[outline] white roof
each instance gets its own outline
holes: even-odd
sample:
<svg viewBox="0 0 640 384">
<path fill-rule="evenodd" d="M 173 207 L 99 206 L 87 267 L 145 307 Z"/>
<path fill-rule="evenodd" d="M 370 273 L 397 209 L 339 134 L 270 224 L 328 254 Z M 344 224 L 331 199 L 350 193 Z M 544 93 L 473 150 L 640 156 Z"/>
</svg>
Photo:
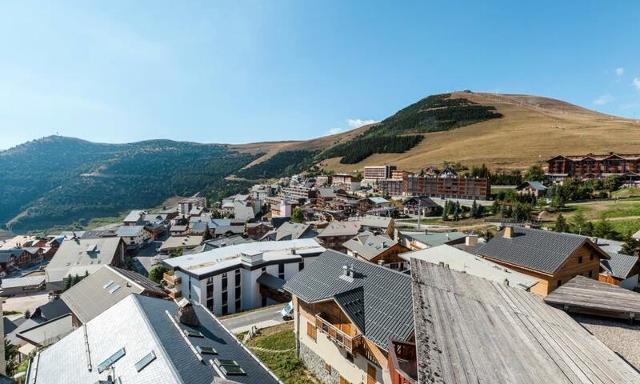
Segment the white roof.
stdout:
<svg viewBox="0 0 640 384">
<path fill-rule="evenodd" d="M 15 278 L 6 278 L 2 279 L 1 284 L 2 289 L 22 287 L 35 286 L 39 285 L 43 283 L 45 279 L 45 275 L 34 275 L 32 276 L 27 276 Z"/>
<path fill-rule="evenodd" d="M 408 261 L 412 258 L 426 261 L 435 264 L 443 263 L 448 265 L 450 269 L 462 272 L 496 282 L 501 283 L 508 279 L 511 286 L 527 289 L 531 289 L 539 280 L 529 276 L 504 267 L 472 254 L 448 245 L 442 245 L 418 251 L 403 253 L 398 255 Z"/>
<path fill-rule="evenodd" d="M 262 257 L 264 261 L 270 261 L 291 258 L 293 249 L 297 255 L 312 253 L 319 253 L 324 252 L 325 248 L 321 246 L 314 238 L 282 241 L 271 241 L 244 243 L 215 249 L 201 253 L 166 259 L 164 262 L 174 268 L 179 268 L 195 275 L 202 275 L 232 266 L 240 263 L 241 254 L 256 254 L 263 253 Z"/>
</svg>

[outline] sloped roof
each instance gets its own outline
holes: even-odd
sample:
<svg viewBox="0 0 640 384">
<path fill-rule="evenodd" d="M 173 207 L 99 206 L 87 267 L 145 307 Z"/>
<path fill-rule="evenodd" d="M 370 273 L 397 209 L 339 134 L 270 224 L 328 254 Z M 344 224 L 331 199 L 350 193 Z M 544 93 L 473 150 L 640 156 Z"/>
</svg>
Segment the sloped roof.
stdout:
<svg viewBox="0 0 640 384">
<path fill-rule="evenodd" d="M 69 274 L 84 274 L 84 271 L 91 273 L 101 266 L 111 264 L 118 252 L 121 239 L 117 237 L 100 237 L 102 238 L 78 239 L 72 239 L 64 241 L 46 268 L 45 273 L 47 278 L 47 282 L 56 282 L 61 281 Z"/>
<path fill-rule="evenodd" d="M 634 268 L 638 265 L 640 258 L 637 256 L 632 256 L 623 254 L 615 253 L 609 253 L 610 259 L 603 259 L 600 263 L 601 267 L 607 271 L 613 276 L 620 279 L 626 279 L 631 276 L 631 274 L 634 270 Z"/>
<path fill-rule="evenodd" d="M 349 250 L 368 260 L 371 260 L 377 256 L 398 244 L 398 242 L 383 235 L 376 235 L 370 232 L 363 232 L 343 244 L 344 247 Z"/>
<path fill-rule="evenodd" d="M 348 222 L 354 222 L 358 223 L 362 226 L 377 228 L 382 228 L 387 229 L 393 221 L 393 219 L 389 217 L 369 215 L 357 217 L 350 217 Z"/>
<path fill-rule="evenodd" d="M 638 372 L 565 313 L 545 304 L 541 298 L 529 292 L 442 267 L 422 260 L 412 259 L 411 263 L 418 375 L 418 383 L 494 383 L 499 384 L 522 383 L 639 383 L 640 376 Z"/>
<path fill-rule="evenodd" d="M 555 273 L 563 264 L 571 254 L 584 244 L 589 244 L 604 258 L 610 258 L 607 254 L 594 245 L 587 237 L 573 234 L 518 227 L 514 227 L 512 238 L 504 238 L 504 229 L 486 243 L 476 249 L 477 254 L 497 260 L 549 274 Z"/>
<path fill-rule="evenodd" d="M 124 218 L 123 222 L 135 222 L 139 221 L 146 212 L 143 210 L 133 210 L 129 212 L 129 214 Z"/>
<path fill-rule="evenodd" d="M 153 282 L 134 272 L 104 266 L 69 289 L 62 294 L 61 298 L 73 312 L 82 323 L 86 323 L 110 308 L 130 294 L 132 293 L 143 294 L 148 294 L 156 296 L 163 296 L 163 293 Z"/>
<path fill-rule="evenodd" d="M 257 283 L 265 286 L 275 290 L 281 290 L 286 282 L 286 281 L 275 276 L 265 272 L 260 275 L 256 281 Z"/>
<path fill-rule="evenodd" d="M 307 303 L 319 302 L 332 299 L 336 301 L 359 328 L 363 335 L 383 349 L 387 351 L 389 339 L 407 340 L 413 335 L 413 329 L 410 276 L 367 262 L 358 260 L 336 251 L 328 250 L 297 274 L 285 284 L 285 289 Z M 343 278 L 343 266 L 353 265 L 356 273 L 353 279 Z"/>
<path fill-rule="evenodd" d="M 466 236 L 464 233 L 455 231 L 445 232 L 411 232 L 401 231 L 400 236 L 422 243 L 430 247 L 433 247 L 441 245 L 464 238 Z"/>
<path fill-rule="evenodd" d="M 524 188 L 529 187 L 538 191 L 546 191 L 547 187 L 542 184 L 541 182 L 537 181 L 525 181 L 525 182 L 518 186 L 517 189 L 519 190 Z"/>
<path fill-rule="evenodd" d="M 358 222 L 346 221 L 331 221 L 324 229 L 319 232 L 318 237 L 323 237 L 346 236 L 355 236 L 359 231 L 362 224 Z"/>
<path fill-rule="evenodd" d="M 131 294 L 58 342 L 38 354 L 30 366 L 27 383 L 70 384 L 98 383 L 113 372 L 109 369 L 99 373 L 98 366 L 120 349 L 124 348 L 124 354 L 112 364 L 117 379 L 124 383 L 152 384 L 211 384 L 219 375 L 212 365 L 213 358 L 235 360 L 246 372 L 245 376 L 228 376 L 228 379 L 247 384 L 278 383 L 275 377 L 259 363 L 257 359 L 245 348 L 208 311 L 198 304 L 193 307 L 200 323 L 196 328 L 179 323 L 175 318 L 178 306 L 176 302 Z M 202 354 L 202 362 L 192 349 L 198 346 L 211 347 L 217 351 L 217 355 Z M 140 369 L 135 366 L 152 351 L 156 357 Z M 186 336 L 185 330 L 199 332 L 203 337 Z M 87 355 L 90 359 L 91 369 L 87 363 Z"/>
<path fill-rule="evenodd" d="M 403 253 L 399 256 L 408 261 L 414 258 L 436 264 L 446 264 L 449 268 L 500 283 L 504 283 L 507 279 L 510 286 L 518 287 L 527 290 L 537 284 L 539 280 L 524 274 L 509 269 L 470 253 L 448 245 L 442 245 L 413 252 Z"/>
<path fill-rule="evenodd" d="M 138 236 L 143 233 L 144 229 L 144 226 L 132 225 L 134 226 L 121 226 L 117 229 L 116 234 L 117 236 L 122 237 L 134 237 Z"/>
<path fill-rule="evenodd" d="M 74 329 L 72 322 L 72 315 L 69 313 L 50 320 L 33 326 L 23 330 L 16 336 L 36 346 L 47 346 L 56 342 L 73 331 Z"/>
<path fill-rule="evenodd" d="M 302 223 L 296 223 L 286 222 L 281 225 L 275 232 L 275 241 L 288 240 L 293 240 L 301 238 L 308 238 L 313 237 L 317 234 L 309 229 L 311 229 L 311 225 Z"/>
</svg>

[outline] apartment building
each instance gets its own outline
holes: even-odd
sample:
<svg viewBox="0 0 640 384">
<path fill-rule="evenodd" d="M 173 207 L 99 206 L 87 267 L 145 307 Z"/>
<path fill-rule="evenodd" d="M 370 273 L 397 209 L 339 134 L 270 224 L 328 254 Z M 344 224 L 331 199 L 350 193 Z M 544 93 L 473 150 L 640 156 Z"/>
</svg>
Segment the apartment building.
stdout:
<svg viewBox="0 0 640 384">
<path fill-rule="evenodd" d="M 175 298 L 184 297 L 193 302 L 201 304 L 217 315 L 224 315 L 290 300 L 282 289 L 285 282 L 302 270 L 326 249 L 314 239 L 296 239 L 298 240 L 253 242 L 223 247 L 196 254 L 166 259 L 164 263 L 172 268 L 172 272 L 164 275 L 163 284 L 171 297 Z"/>
<path fill-rule="evenodd" d="M 384 165 L 382 166 L 365 166 L 363 172 L 363 178 L 366 179 L 376 180 L 383 179 L 392 178 L 392 172 L 398 168 L 396 166 L 388 165 Z"/>
<path fill-rule="evenodd" d="M 567 177 L 586 178 L 598 178 L 613 175 L 620 175 L 635 180 L 640 179 L 640 154 L 617 154 L 612 152 L 608 154 L 592 154 L 569 156 L 559 155 L 548 160 L 547 175 L 552 179 L 557 180 L 561 180 Z"/>
</svg>

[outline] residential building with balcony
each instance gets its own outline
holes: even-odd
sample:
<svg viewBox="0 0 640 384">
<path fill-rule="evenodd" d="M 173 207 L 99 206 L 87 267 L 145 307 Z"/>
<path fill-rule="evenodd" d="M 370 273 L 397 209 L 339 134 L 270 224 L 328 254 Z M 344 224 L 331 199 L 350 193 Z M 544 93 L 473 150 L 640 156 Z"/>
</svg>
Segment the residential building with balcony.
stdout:
<svg viewBox="0 0 640 384">
<path fill-rule="evenodd" d="M 290 279 L 314 261 L 325 249 L 314 239 L 307 238 L 294 240 L 253 242 L 226 246 L 201 253 L 166 259 L 162 261 L 172 269 L 172 273 L 164 275 L 164 287 L 172 298 L 184 297 L 194 302 L 201 304 L 217 315 L 224 315 L 291 300 L 282 288 L 286 281 Z"/>
<path fill-rule="evenodd" d="M 292 294 L 297 353 L 307 367 L 324 383 L 388 383 L 391 377 L 389 366 L 391 340 L 412 343 L 414 333 L 410 276 L 367 262 L 359 260 L 329 249 L 307 268 L 285 284 L 285 289 Z"/>
<path fill-rule="evenodd" d="M 561 180 L 567 177 L 573 177 L 585 179 L 606 177 L 612 175 L 618 175 L 626 177 L 627 179 L 637 181 L 640 177 L 640 154 L 618 154 L 611 152 L 612 153 L 599 155 L 590 153 L 585 155 L 569 156 L 559 155 L 552 158 L 547 161 L 547 176 L 552 180 L 556 181 Z"/>
<path fill-rule="evenodd" d="M 397 168 L 396 166 L 388 165 L 381 166 L 365 166 L 363 170 L 363 179 L 370 179 L 375 180 L 391 178 L 393 173 Z"/>
</svg>

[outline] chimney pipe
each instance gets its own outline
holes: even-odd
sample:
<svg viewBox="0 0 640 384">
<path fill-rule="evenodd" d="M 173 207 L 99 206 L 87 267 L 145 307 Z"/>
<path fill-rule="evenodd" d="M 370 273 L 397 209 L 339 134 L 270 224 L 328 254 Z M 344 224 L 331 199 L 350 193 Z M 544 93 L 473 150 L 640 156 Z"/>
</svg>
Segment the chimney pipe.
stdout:
<svg viewBox="0 0 640 384">
<path fill-rule="evenodd" d="M 511 226 L 506 226 L 504 230 L 504 234 L 503 237 L 506 238 L 513 238 L 513 227 Z"/>
</svg>

